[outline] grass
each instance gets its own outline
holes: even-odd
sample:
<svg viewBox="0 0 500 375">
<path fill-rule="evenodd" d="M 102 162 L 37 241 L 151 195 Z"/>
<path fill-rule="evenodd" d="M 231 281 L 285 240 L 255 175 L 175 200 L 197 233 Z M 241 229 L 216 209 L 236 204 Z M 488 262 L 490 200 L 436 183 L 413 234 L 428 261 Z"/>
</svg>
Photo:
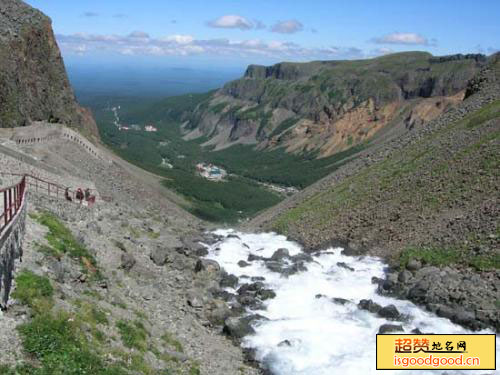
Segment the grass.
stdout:
<svg viewBox="0 0 500 375">
<path fill-rule="evenodd" d="M 35 216 L 35 220 L 39 222 L 42 225 L 48 228 L 48 232 L 45 237 L 48 242 L 49 246 L 43 245 L 40 246 L 40 251 L 53 256 L 60 257 L 65 254 L 80 261 L 84 271 L 92 273 L 95 277 L 101 277 L 100 273 L 98 272 L 96 259 L 94 257 L 85 246 L 75 239 L 71 232 L 55 215 L 47 211 L 44 211 Z"/>
<path fill-rule="evenodd" d="M 184 351 L 182 344 L 170 333 L 169 332 L 165 332 L 163 336 L 161 338 L 165 343 L 166 345 L 171 347 L 175 349 L 178 352 L 183 353 Z"/>
<path fill-rule="evenodd" d="M 147 341 L 149 334 L 142 323 L 137 320 L 133 322 L 131 321 L 120 320 L 116 323 L 116 327 L 117 327 L 120 333 L 123 344 L 128 348 L 133 348 L 138 350 L 142 352 L 146 351 L 148 346 Z"/>
<path fill-rule="evenodd" d="M 16 287 L 11 296 L 23 304 L 34 308 L 40 300 L 49 299 L 53 296 L 54 290 L 48 278 L 34 274 L 32 271 L 27 270 L 23 270 L 15 277 Z"/>
<path fill-rule="evenodd" d="M 423 246 L 424 247 L 415 246 L 411 247 L 407 247 L 400 255 L 399 262 L 401 269 L 405 268 L 410 259 L 417 259 L 428 265 L 435 266 L 445 266 L 458 265 L 469 266 L 479 270 L 491 270 L 500 268 L 500 254 L 482 255 L 475 255 L 468 253 L 464 249 L 457 247 L 451 247 Z"/>
</svg>

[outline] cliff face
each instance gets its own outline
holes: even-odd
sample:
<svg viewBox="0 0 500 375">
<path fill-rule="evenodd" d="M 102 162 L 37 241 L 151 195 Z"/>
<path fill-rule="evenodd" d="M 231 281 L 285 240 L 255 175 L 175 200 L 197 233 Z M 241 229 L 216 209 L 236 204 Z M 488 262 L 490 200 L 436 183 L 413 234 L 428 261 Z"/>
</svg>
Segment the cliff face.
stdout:
<svg viewBox="0 0 500 375">
<path fill-rule="evenodd" d="M 32 121 L 46 121 L 62 123 L 77 129 L 88 136 L 98 137 L 98 130 L 92 116 L 89 112 L 78 105 L 68 79 L 60 52 L 54 37 L 50 19 L 42 13 L 19 0 L 1 0 L 0 5 L 0 127 L 14 127 L 27 125 Z"/>
<path fill-rule="evenodd" d="M 320 156 L 327 156 L 372 138 L 382 129 L 399 127 L 403 130 L 423 125 L 463 99 L 467 83 L 486 63 L 487 59 L 482 55 L 459 55 L 436 57 L 424 52 L 411 52 L 390 55 L 368 60 L 348 61 L 319 61 L 307 63 L 281 63 L 270 67 L 250 65 L 243 78 L 229 83 L 217 92 L 206 102 L 199 106 L 185 129 L 199 131 L 210 138 L 208 144 L 220 149 L 237 143 L 256 144 L 260 148 L 284 147 L 288 152 L 317 151 Z"/>
</svg>

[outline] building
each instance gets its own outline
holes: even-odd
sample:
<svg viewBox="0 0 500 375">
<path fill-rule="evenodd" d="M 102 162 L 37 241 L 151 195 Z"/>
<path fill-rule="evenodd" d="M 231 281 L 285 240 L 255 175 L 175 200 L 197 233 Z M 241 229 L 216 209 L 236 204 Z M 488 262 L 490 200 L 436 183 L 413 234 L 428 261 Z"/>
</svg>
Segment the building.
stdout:
<svg viewBox="0 0 500 375">
<path fill-rule="evenodd" d="M 145 131 L 148 132 L 157 132 L 158 129 L 152 125 L 148 125 L 146 126 L 145 127 Z"/>
</svg>

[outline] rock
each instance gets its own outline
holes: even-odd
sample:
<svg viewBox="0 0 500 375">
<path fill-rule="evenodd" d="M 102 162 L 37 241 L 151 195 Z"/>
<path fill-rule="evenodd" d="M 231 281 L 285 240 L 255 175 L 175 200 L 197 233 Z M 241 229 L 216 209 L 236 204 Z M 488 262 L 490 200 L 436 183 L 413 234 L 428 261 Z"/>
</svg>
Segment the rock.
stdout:
<svg viewBox="0 0 500 375">
<path fill-rule="evenodd" d="M 265 259 L 263 257 L 252 254 L 249 254 L 247 258 L 248 263 L 249 262 L 252 262 L 257 260 L 261 260 Z"/>
<path fill-rule="evenodd" d="M 100 226 L 94 221 L 87 223 L 86 228 L 87 226 L 87 229 L 99 235 L 103 234 L 102 233 L 102 230 Z"/>
<path fill-rule="evenodd" d="M 366 310 L 372 313 L 378 313 L 382 308 L 383 307 L 374 302 L 370 299 L 369 300 L 363 299 L 358 304 L 358 308 L 362 310 Z"/>
<path fill-rule="evenodd" d="M 128 253 L 122 253 L 121 257 L 120 268 L 126 271 L 130 271 L 134 266 L 136 264 L 136 260 L 132 254 Z"/>
<path fill-rule="evenodd" d="M 255 277 L 251 277 L 251 281 L 255 282 L 259 281 L 263 282 L 261 281 L 265 281 L 265 277 L 259 276 L 253 276 Z"/>
<path fill-rule="evenodd" d="M 347 265 L 346 263 L 342 262 L 337 262 L 337 265 L 338 267 L 346 269 L 350 271 L 355 271 L 355 269 Z"/>
<path fill-rule="evenodd" d="M 472 312 L 460 309 L 456 314 L 453 319 L 454 322 L 463 326 L 468 327 L 474 330 L 478 329 L 479 327 L 478 322 L 476 322 L 476 317 L 474 313 Z"/>
<path fill-rule="evenodd" d="M 246 294 L 249 292 L 256 292 L 261 290 L 264 289 L 265 285 L 261 282 L 253 282 L 255 283 L 247 284 L 243 284 L 237 291 L 238 294 L 241 295 Z"/>
<path fill-rule="evenodd" d="M 422 266 L 421 262 L 418 260 L 413 258 L 409 260 L 406 266 L 406 268 L 410 271 L 415 271 L 419 270 Z"/>
<path fill-rule="evenodd" d="M 158 266 L 164 266 L 167 262 L 169 258 L 169 254 L 171 250 L 168 249 L 163 247 L 157 247 L 156 249 L 152 250 L 150 254 L 150 258 L 153 262 L 155 264 Z"/>
<path fill-rule="evenodd" d="M 411 333 L 414 334 L 423 334 L 421 330 L 418 328 L 416 328 L 412 330 Z"/>
<path fill-rule="evenodd" d="M 228 306 L 224 301 L 218 300 L 214 300 L 209 303 L 208 308 L 207 318 L 212 324 L 219 325 L 223 325 L 226 319 L 230 317 L 232 314 L 231 310 Z"/>
<path fill-rule="evenodd" d="M 226 320 L 223 329 L 223 333 L 231 337 L 236 339 L 240 339 L 248 335 L 256 333 L 251 324 L 257 320 L 263 320 L 267 318 L 257 314 L 240 318 L 235 317 L 231 317 Z"/>
<path fill-rule="evenodd" d="M 222 288 L 228 288 L 226 287 L 235 288 L 238 284 L 238 277 L 237 277 L 234 275 L 229 274 L 225 273 L 222 277 L 219 284 Z"/>
<path fill-rule="evenodd" d="M 384 334 L 394 332 L 402 332 L 404 331 L 402 325 L 383 324 L 379 328 L 378 334 Z"/>
<path fill-rule="evenodd" d="M 271 260 L 276 261 L 282 261 L 287 258 L 290 258 L 290 255 L 288 249 L 284 248 L 279 248 L 281 249 L 276 250 L 270 258 Z"/>
<path fill-rule="evenodd" d="M 242 260 L 241 260 L 237 263 L 239 267 L 244 268 L 250 266 L 250 263 L 248 263 Z"/>
<path fill-rule="evenodd" d="M 204 271 L 210 273 L 216 273 L 220 272 L 220 266 L 217 262 L 213 260 L 203 259 L 199 259 L 196 263 L 194 270 L 197 273 Z"/>
<path fill-rule="evenodd" d="M 291 347 L 292 345 L 292 343 L 288 340 L 284 340 L 277 344 L 279 345 L 276 346 L 281 347 Z"/>
<path fill-rule="evenodd" d="M 350 303 L 352 302 L 346 299 L 337 297 L 333 297 L 335 298 L 332 298 L 332 302 L 336 303 L 337 304 L 344 305 L 348 303 Z"/>
<path fill-rule="evenodd" d="M 407 283 L 410 279 L 411 281 L 412 276 L 411 272 L 407 270 L 404 270 L 400 272 L 398 276 L 398 281 L 402 283 Z"/>
<path fill-rule="evenodd" d="M 226 236 L 227 239 L 231 239 L 232 238 L 241 240 L 241 239 L 238 235 L 232 234 L 230 234 Z"/>
<path fill-rule="evenodd" d="M 194 292 L 189 292 L 188 294 L 187 301 L 188 305 L 194 308 L 199 309 L 203 307 L 204 305 L 204 300 L 200 293 Z"/>
<path fill-rule="evenodd" d="M 399 312 L 395 306 L 391 304 L 380 309 L 377 313 L 379 316 L 385 318 L 389 320 L 399 320 L 401 316 Z"/>
<path fill-rule="evenodd" d="M 272 299 L 276 297 L 276 293 L 273 290 L 269 289 L 263 289 L 259 291 L 257 293 L 261 300 L 263 300 Z"/>
<path fill-rule="evenodd" d="M 198 247 L 194 252 L 196 256 L 201 257 L 207 256 L 209 253 L 207 249 L 208 248 L 202 247 Z"/>
<path fill-rule="evenodd" d="M 436 314 L 437 316 L 449 319 L 451 320 L 455 315 L 456 314 L 455 310 L 449 307 L 444 305 L 440 305 L 437 309 Z"/>
</svg>

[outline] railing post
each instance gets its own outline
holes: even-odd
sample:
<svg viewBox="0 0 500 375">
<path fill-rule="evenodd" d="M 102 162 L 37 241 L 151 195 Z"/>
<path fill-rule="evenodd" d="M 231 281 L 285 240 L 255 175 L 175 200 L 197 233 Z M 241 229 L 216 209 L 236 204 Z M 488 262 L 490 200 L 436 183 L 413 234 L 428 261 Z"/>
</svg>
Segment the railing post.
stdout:
<svg viewBox="0 0 500 375">
<path fill-rule="evenodd" d="M 9 222 L 12 217 L 12 193 L 10 188 L 8 191 L 8 200 L 9 204 L 8 206 L 9 208 L 8 207 L 9 213 Z"/>
<path fill-rule="evenodd" d="M 4 216 L 5 224 L 6 226 L 8 221 L 7 212 L 7 191 L 5 191 L 3 192 L 4 196 Z"/>
</svg>

